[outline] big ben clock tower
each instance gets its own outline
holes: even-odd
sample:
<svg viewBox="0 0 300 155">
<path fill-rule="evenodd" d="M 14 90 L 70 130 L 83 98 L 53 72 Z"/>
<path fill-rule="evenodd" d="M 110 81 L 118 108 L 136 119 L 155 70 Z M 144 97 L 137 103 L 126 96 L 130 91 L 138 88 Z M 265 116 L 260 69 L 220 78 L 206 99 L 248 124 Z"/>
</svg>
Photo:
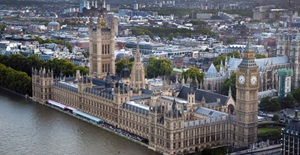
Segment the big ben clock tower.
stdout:
<svg viewBox="0 0 300 155">
<path fill-rule="evenodd" d="M 236 116 L 237 122 L 236 126 L 235 135 L 236 147 L 249 147 L 250 144 L 256 143 L 257 139 L 257 135 L 258 113 L 258 103 L 259 77 L 259 70 L 257 65 L 255 62 L 255 55 L 254 51 L 251 51 L 248 44 L 246 49 L 243 54 L 243 59 L 238 68 L 236 75 Z"/>
</svg>

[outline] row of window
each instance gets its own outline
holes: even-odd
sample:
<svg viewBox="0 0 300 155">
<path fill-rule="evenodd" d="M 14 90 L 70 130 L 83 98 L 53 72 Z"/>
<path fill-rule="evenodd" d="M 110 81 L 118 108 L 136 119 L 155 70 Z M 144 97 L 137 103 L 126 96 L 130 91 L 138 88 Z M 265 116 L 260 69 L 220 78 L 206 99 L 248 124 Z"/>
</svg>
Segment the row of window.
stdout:
<svg viewBox="0 0 300 155">
<path fill-rule="evenodd" d="M 103 63 L 102 66 L 102 72 L 110 72 L 110 63 Z"/>
<path fill-rule="evenodd" d="M 134 121 L 139 122 L 139 123 L 147 125 L 148 123 L 148 118 L 146 117 L 142 117 L 138 115 L 128 112 L 124 111 L 121 111 L 120 114 L 121 117 L 122 115 L 122 118 L 126 118 L 128 121 L 128 119 Z"/>
<path fill-rule="evenodd" d="M 123 104 L 123 108 L 130 111 L 141 114 L 148 116 L 149 112 L 148 110 L 137 107 L 129 104 L 124 103 L 126 104 Z"/>
<path fill-rule="evenodd" d="M 120 120 L 120 124 L 124 126 L 129 127 L 131 129 L 136 130 L 134 131 L 139 131 L 145 134 L 148 134 L 148 126 L 146 125 L 139 125 L 141 124 L 137 122 L 133 122 L 126 120 Z M 134 132 L 136 133 L 138 132 Z"/>
<path fill-rule="evenodd" d="M 108 44 L 103 44 L 102 47 L 102 54 L 110 54 L 110 45 Z M 93 53 L 95 53 L 96 55 L 97 51 L 97 44 L 93 44 Z"/>
<path fill-rule="evenodd" d="M 220 134 L 208 136 L 197 138 L 199 137 L 192 139 L 188 140 L 184 140 L 183 143 L 179 142 L 177 142 L 173 143 L 173 147 L 171 148 L 175 149 L 185 147 L 193 146 L 201 144 L 203 144 L 216 141 L 225 140 L 227 139 L 225 133 L 221 134 Z M 164 146 L 169 149 L 170 149 L 170 145 L 169 141 L 165 141 L 164 139 L 157 137 L 156 140 L 156 144 L 158 144 L 163 148 Z M 150 141 L 154 143 L 154 138 L 155 137 L 151 136 Z"/>
<path fill-rule="evenodd" d="M 85 99 L 82 99 L 82 101 L 83 105 L 78 105 L 79 101 L 79 99 L 76 94 L 71 93 L 59 90 L 58 88 L 55 92 L 55 100 L 72 107 L 82 110 L 82 111 L 97 117 L 99 117 L 105 120 L 106 121 L 112 121 L 116 122 L 118 121 L 117 118 L 118 110 L 114 108 L 111 106 L 103 104 L 99 104 L 99 102 L 87 99 L 87 95 L 86 94 Z M 117 115 L 112 115 L 112 114 L 116 114 Z M 105 102 L 104 99 L 103 102 Z"/>
</svg>

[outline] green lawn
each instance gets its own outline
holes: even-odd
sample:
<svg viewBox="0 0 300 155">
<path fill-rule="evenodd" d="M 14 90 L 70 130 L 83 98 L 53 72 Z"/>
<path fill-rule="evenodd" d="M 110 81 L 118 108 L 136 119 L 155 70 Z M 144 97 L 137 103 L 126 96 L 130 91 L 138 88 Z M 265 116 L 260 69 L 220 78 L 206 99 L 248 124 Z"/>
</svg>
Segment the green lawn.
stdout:
<svg viewBox="0 0 300 155">
<path fill-rule="evenodd" d="M 282 129 L 277 127 L 271 128 L 272 127 L 268 127 L 264 128 L 259 128 L 258 130 L 258 134 L 264 134 L 269 133 L 280 132 L 281 130 Z"/>
</svg>

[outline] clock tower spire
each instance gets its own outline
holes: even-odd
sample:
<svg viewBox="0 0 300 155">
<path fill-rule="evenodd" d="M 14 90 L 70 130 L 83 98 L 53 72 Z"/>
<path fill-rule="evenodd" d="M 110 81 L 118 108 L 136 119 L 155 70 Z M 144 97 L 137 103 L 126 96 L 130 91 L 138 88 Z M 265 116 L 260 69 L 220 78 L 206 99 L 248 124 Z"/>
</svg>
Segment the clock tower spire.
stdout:
<svg viewBox="0 0 300 155">
<path fill-rule="evenodd" d="M 235 138 L 236 143 L 236 147 L 249 147 L 250 144 L 256 143 L 257 139 L 258 112 L 258 103 L 259 77 L 259 69 L 255 61 L 255 55 L 254 51 L 250 49 L 249 42 L 246 49 L 243 53 L 243 57 L 242 61 L 238 67 L 236 75 L 236 118 L 237 120 Z"/>
</svg>

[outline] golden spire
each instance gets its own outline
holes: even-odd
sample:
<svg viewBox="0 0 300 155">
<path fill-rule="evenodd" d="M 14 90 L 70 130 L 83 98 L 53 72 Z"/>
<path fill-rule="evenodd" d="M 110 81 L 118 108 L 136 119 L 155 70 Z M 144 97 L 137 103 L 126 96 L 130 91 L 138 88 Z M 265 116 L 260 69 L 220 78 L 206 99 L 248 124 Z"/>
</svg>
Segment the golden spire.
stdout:
<svg viewBox="0 0 300 155">
<path fill-rule="evenodd" d="M 102 15 L 101 17 L 101 26 L 106 26 L 106 21 L 103 17 Z"/>
</svg>

